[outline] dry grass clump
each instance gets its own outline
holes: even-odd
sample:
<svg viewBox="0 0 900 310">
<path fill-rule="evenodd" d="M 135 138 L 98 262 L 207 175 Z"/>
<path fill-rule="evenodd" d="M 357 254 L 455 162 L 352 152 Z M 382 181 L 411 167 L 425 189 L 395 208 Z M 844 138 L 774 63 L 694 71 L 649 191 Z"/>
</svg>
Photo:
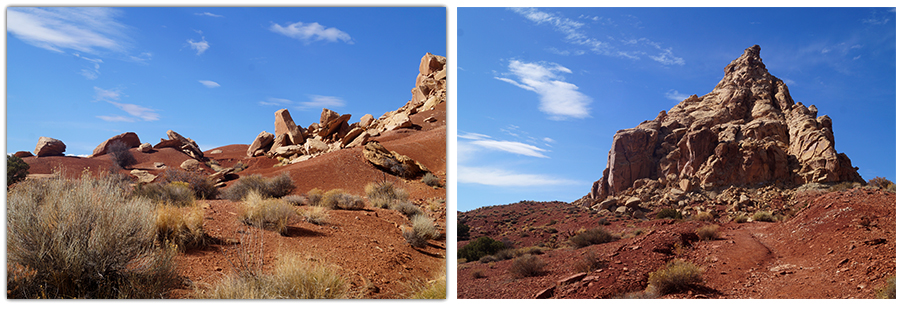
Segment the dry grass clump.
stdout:
<svg viewBox="0 0 900 310">
<path fill-rule="evenodd" d="M 890 181 L 883 177 L 875 177 L 867 182 L 867 185 L 870 186 L 883 189 L 886 191 L 890 192 L 894 192 L 896 191 L 896 187 L 895 183 Z"/>
<path fill-rule="evenodd" d="M 301 217 L 306 221 L 313 224 L 317 225 L 321 225 L 327 222 L 328 212 L 326 208 L 322 207 L 315 206 L 311 206 L 306 208 L 302 209 L 298 212 Z"/>
<path fill-rule="evenodd" d="M 182 182 L 187 184 L 189 188 L 197 199 L 215 199 L 218 195 L 218 189 L 213 182 L 204 175 L 200 173 L 187 171 L 179 169 L 167 169 L 160 175 L 165 183 Z"/>
<path fill-rule="evenodd" d="M 332 209 L 355 210 L 360 210 L 365 208 L 365 204 L 361 197 L 344 192 L 342 189 L 332 189 L 324 194 L 318 205 L 325 208 Z"/>
<path fill-rule="evenodd" d="M 297 206 L 307 204 L 307 198 L 304 197 L 299 195 L 290 195 L 280 198 L 292 205 Z"/>
<path fill-rule="evenodd" d="M 702 240 L 716 240 L 719 236 L 718 232 L 719 226 L 717 225 L 708 225 L 697 229 L 696 233 L 700 238 Z"/>
<path fill-rule="evenodd" d="M 425 215 L 417 214 L 411 218 L 412 227 L 402 227 L 401 230 L 403 236 L 410 245 L 414 247 L 424 247 L 427 243 L 427 241 L 437 238 L 439 234 L 433 223 L 433 221 Z"/>
<path fill-rule="evenodd" d="M 615 240 L 616 237 L 601 227 L 597 227 L 580 233 L 576 235 L 569 239 L 569 240 L 576 248 L 580 248 L 592 245 L 597 244 L 607 243 Z"/>
<path fill-rule="evenodd" d="M 663 267 L 656 271 L 650 273 L 649 275 L 647 291 L 661 295 L 682 291 L 689 288 L 694 285 L 699 284 L 703 282 L 701 269 L 694 264 L 678 259 L 669 262 Z"/>
<path fill-rule="evenodd" d="M 738 214 L 732 219 L 737 223 L 744 223 L 748 222 L 749 217 L 744 214 Z"/>
<path fill-rule="evenodd" d="M 181 208 L 165 204 L 157 206 L 157 211 L 156 223 L 158 240 L 176 245 L 178 249 L 183 251 L 192 248 L 197 248 L 205 246 L 205 232 L 203 228 L 204 216 L 204 211 L 200 206 L 196 204 L 189 208 Z"/>
<path fill-rule="evenodd" d="M 846 190 L 856 188 L 861 186 L 861 184 L 855 182 L 851 182 L 847 181 L 848 182 L 842 182 L 831 186 L 828 191 L 833 192 Z"/>
<path fill-rule="evenodd" d="M 526 254 L 515 259 L 508 270 L 513 274 L 514 277 L 519 278 L 537 276 L 543 274 L 544 270 L 543 269 L 546 264 L 537 256 L 529 254 Z"/>
<path fill-rule="evenodd" d="M 581 259 L 576 262 L 573 268 L 576 272 L 588 272 L 602 268 L 603 268 L 609 263 L 605 260 L 600 259 L 593 251 L 589 251 L 583 254 Z"/>
<path fill-rule="evenodd" d="M 714 216 L 710 212 L 702 211 L 696 214 L 692 219 L 696 221 L 712 221 L 714 220 Z"/>
<path fill-rule="evenodd" d="M 881 288 L 876 291 L 876 298 L 881 299 L 896 299 L 896 276 L 891 276 L 893 277 L 888 278 L 884 287 Z"/>
<path fill-rule="evenodd" d="M 188 184 L 181 182 L 175 182 L 171 183 L 161 183 L 137 184 L 131 194 L 134 197 L 142 197 L 147 198 L 159 204 L 164 204 L 182 206 L 189 206 L 195 204 L 194 192 L 191 191 Z"/>
<path fill-rule="evenodd" d="M 173 260 L 175 252 L 171 247 L 158 245 L 156 241 L 155 204 L 146 198 L 129 199 L 119 182 L 110 176 L 94 179 L 86 173 L 80 179 L 70 180 L 59 178 L 25 181 L 8 191 L 6 220 L 7 232 L 7 298 L 162 298 L 173 285 L 178 282 Z"/>
<path fill-rule="evenodd" d="M 420 215 L 424 213 L 418 206 L 411 202 L 407 201 L 403 201 L 393 205 L 392 209 L 401 213 L 411 219 L 416 215 Z"/>
<path fill-rule="evenodd" d="M 677 210 L 673 208 L 664 208 L 656 214 L 656 218 L 659 219 L 669 218 L 672 219 L 680 219 L 682 218 L 682 214 Z"/>
<path fill-rule="evenodd" d="M 757 211 L 752 217 L 753 221 L 771 222 L 775 222 L 777 218 L 773 215 L 771 211 Z"/>
<path fill-rule="evenodd" d="M 292 206 L 283 200 L 267 198 L 255 191 L 251 191 L 246 196 L 243 202 L 238 215 L 239 219 L 245 224 L 278 232 L 282 234 L 286 233 L 287 225 L 295 220 L 297 213 Z"/>
<path fill-rule="evenodd" d="M 484 271 L 483 269 L 474 269 L 470 274 L 472 277 L 477 279 L 482 278 L 486 278 L 487 276 Z"/>
<path fill-rule="evenodd" d="M 321 189 L 315 188 L 314 188 L 307 192 L 306 197 L 308 204 L 312 206 L 318 206 L 321 202 L 324 193 Z"/>
<path fill-rule="evenodd" d="M 287 172 L 275 177 L 267 179 L 259 175 L 252 175 L 239 178 L 237 182 L 224 191 L 223 198 L 233 201 L 240 201 L 251 192 L 254 191 L 267 198 L 279 198 L 290 194 L 296 187 Z"/>
<path fill-rule="evenodd" d="M 258 275 L 246 274 L 242 276 L 230 275 L 207 290 L 195 290 L 195 297 L 207 299 L 331 299 L 348 298 L 349 284 L 347 280 L 335 271 L 323 265 L 310 262 L 294 256 L 282 255 L 271 274 Z"/>
<path fill-rule="evenodd" d="M 406 191 L 401 188 L 397 187 L 396 188 L 392 182 L 381 182 L 377 183 L 368 183 L 365 187 L 366 194 L 373 207 L 380 208 L 390 208 L 398 202 L 407 200 L 409 195 Z"/>
<path fill-rule="evenodd" d="M 441 179 L 429 172 L 423 176 L 422 181 L 424 183 L 429 186 L 436 187 L 441 187 Z"/>
<path fill-rule="evenodd" d="M 447 280 L 446 279 L 446 270 L 442 270 L 442 273 L 433 280 L 425 281 L 415 281 L 410 284 L 410 291 L 412 292 L 408 297 L 408 299 L 446 299 L 447 288 L 446 287 Z"/>
</svg>

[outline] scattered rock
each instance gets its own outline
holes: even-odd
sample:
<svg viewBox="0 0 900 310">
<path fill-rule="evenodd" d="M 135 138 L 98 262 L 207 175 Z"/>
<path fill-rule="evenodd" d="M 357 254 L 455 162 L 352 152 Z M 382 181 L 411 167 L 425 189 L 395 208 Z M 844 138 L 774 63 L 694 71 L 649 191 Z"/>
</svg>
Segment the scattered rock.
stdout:
<svg viewBox="0 0 900 310">
<path fill-rule="evenodd" d="M 128 148 L 132 148 L 140 146 L 141 144 L 140 140 L 137 134 L 133 132 L 127 132 L 112 137 L 103 142 L 94 149 L 91 157 L 94 157 L 106 154 L 108 146 L 114 142 L 119 141 L 125 144 Z"/>
<path fill-rule="evenodd" d="M 61 141 L 57 139 L 46 137 L 40 137 L 35 149 L 34 153 L 37 157 L 48 156 L 63 156 L 66 149 L 66 145 Z"/>
<path fill-rule="evenodd" d="M 153 182 L 156 178 L 157 176 L 153 175 L 146 171 L 136 169 L 129 172 L 133 175 L 137 177 L 139 183 L 141 183 L 145 184 Z"/>
<path fill-rule="evenodd" d="M 220 154 L 224 152 L 221 150 L 214 150 L 209 152 L 211 155 L 214 154 Z"/>
<path fill-rule="evenodd" d="M 186 171 L 196 171 L 200 169 L 199 165 L 200 165 L 199 161 L 198 161 L 194 159 L 187 159 L 179 166 Z"/>
<path fill-rule="evenodd" d="M 282 109 L 275 112 L 275 131 L 274 136 L 276 137 L 283 134 L 287 135 L 285 145 L 301 144 L 305 142 L 306 137 L 303 132 L 294 122 L 288 110 L 286 109 Z"/>
<path fill-rule="evenodd" d="M 581 280 L 587 276 L 587 273 L 583 272 L 582 273 L 578 273 L 559 280 L 557 282 L 557 286 L 560 286 L 570 284 L 577 282 Z"/>
<path fill-rule="evenodd" d="M 631 208 L 635 208 L 639 206 L 641 202 L 641 199 L 637 197 L 631 197 L 627 199 L 625 203 L 625 206 Z"/>
<path fill-rule="evenodd" d="M 19 151 L 13 154 L 13 155 L 20 158 L 32 157 L 34 156 L 31 152 L 25 151 Z"/>
<path fill-rule="evenodd" d="M 534 295 L 534 299 L 548 299 L 552 297 L 554 293 L 556 286 L 552 286 L 538 292 Z"/>
<path fill-rule="evenodd" d="M 272 145 L 273 144 L 275 135 L 267 132 L 263 130 L 254 140 L 248 148 L 247 153 L 248 157 L 256 156 L 257 151 L 267 152 Z"/>
<path fill-rule="evenodd" d="M 147 153 L 151 152 L 153 148 L 152 144 L 148 143 L 143 143 L 139 146 L 138 147 L 138 151 L 142 152 L 143 153 Z"/>
</svg>

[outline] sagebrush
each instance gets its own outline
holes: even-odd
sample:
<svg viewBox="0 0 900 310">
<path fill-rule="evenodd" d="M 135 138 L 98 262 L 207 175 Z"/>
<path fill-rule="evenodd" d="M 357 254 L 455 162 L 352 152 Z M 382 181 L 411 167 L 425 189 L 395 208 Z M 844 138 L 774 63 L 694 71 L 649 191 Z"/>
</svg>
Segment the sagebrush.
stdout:
<svg viewBox="0 0 900 310">
<path fill-rule="evenodd" d="M 689 289 L 691 287 L 703 283 L 702 270 L 694 264 L 678 259 L 669 262 L 658 270 L 650 273 L 649 275 L 647 291 L 662 295 L 678 292 Z"/>
<path fill-rule="evenodd" d="M 7 155 L 7 187 L 15 183 L 26 179 L 30 166 L 20 158 L 16 156 L 12 155 Z"/>
<path fill-rule="evenodd" d="M 223 198 L 233 201 L 240 201 L 253 190 L 266 198 L 280 198 L 289 194 L 296 188 L 293 181 L 286 172 L 272 178 L 265 178 L 260 175 L 250 175 L 239 178 L 236 182 L 223 192 Z"/>
<path fill-rule="evenodd" d="M 597 227 L 580 233 L 576 235 L 569 239 L 569 240 L 576 248 L 580 248 L 592 245 L 597 244 L 607 243 L 615 240 L 616 237 L 601 227 Z"/>
<path fill-rule="evenodd" d="M 365 191 L 368 198 L 373 207 L 380 208 L 392 208 L 392 206 L 399 202 L 407 200 L 409 195 L 406 191 L 401 188 L 397 187 L 391 182 L 384 181 L 386 182 L 369 183 L 365 186 Z"/>
<path fill-rule="evenodd" d="M 347 298 L 349 290 L 349 281 L 331 267 L 304 260 L 296 256 L 281 255 L 274 269 L 270 274 L 259 274 L 229 275 L 209 289 L 198 289 L 194 293 L 197 298 L 221 299 L 332 299 Z"/>
<path fill-rule="evenodd" d="M 238 216 L 244 224 L 271 230 L 284 234 L 287 232 L 287 226 L 296 220 L 297 213 L 291 205 L 280 199 L 268 198 L 255 191 L 251 191 L 246 196 L 241 205 Z"/>
<path fill-rule="evenodd" d="M 544 272 L 544 268 L 546 265 L 537 255 L 526 254 L 515 259 L 509 268 L 509 272 L 516 278 L 530 277 L 542 275 Z"/>
</svg>

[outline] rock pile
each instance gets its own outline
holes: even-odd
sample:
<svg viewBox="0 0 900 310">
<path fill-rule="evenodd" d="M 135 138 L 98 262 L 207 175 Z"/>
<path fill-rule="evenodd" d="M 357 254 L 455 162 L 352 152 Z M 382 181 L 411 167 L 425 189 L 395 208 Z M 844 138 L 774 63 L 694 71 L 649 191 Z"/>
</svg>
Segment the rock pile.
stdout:
<svg viewBox="0 0 900 310">
<path fill-rule="evenodd" d="M 446 101 L 446 58 L 427 53 L 421 60 L 415 86 L 412 90 L 412 99 L 398 110 L 388 112 L 376 119 L 370 114 L 363 115 L 358 122 L 349 123 L 352 117 L 350 114 L 341 114 L 323 107 L 319 122 L 312 124 L 305 128 L 295 124 L 288 110 L 284 109 L 275 112 L 275 134 L 263 131 L 256 137 L 247 150 L 247 157 L 264 156 L 279 159 L 284 165 L 306 160 L 328 152 L 365 145 L 370 138 L 378 136 L 384 132 L 404 128 L 415 127 L 409 117 L 420 112 L 433 109 L 439 104 Z"/>
<path fill-rule="evenodd" d="M 204 156 L 202 152 L 195 141 L 189 138 L 186 138 L 172 130 L 167 130 L 167 137 L 170 139 L 160 139 L 160 142 L 153 146 L 153 148 L 158 149 L 167 147 L 176 149 L 199 161 L 203 161 Z"/>
<path fill-rule="evenodd" d="M 590 194 L 579 200 L 582 205 L 597 207 L 618 205 L 623 207 L 628 198 L 639 198 L 644 204 L 669 203 L 680 201 L 693 191 L 718 189 L 730 186 L 755 187 L 769 185 L 788 188 L 808 183 L 864 182 L 845 154 L 835 152 L 831 118 L 825 115 L 819 116 L 817 108 L 793 101 L 785 83 L 768 72 L 759 55 L 760 47 L 755 44 L 724 68 L 725 76 L 711 92 L 703 96 L 692 95 L 668 111 L 661 111 L 655 119 L 643 122 L 634 128 L 619 130 L 615 135 L 602 178 L 593 184 Z"/>
</svg>

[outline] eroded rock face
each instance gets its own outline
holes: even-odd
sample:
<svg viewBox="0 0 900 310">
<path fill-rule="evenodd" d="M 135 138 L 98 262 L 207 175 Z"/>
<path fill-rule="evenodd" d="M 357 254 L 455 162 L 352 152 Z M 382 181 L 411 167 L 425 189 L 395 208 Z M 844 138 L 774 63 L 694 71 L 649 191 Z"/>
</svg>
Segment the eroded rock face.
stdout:
<svg viewBox="0 0 900 310">
<path fill-rule="evenodd" d="M 141 144 L 140 140 L 137 134 L 133 132 L 127 132 L 112 137 L 105 141 L 99 145 L 93 150 L 92 157 L 99 156 L 107 153 L 107 149 L 109 145 L 116 141 L 120 141 L 124 143 L 128 148 L 132 148 L 140 146 Z"/>
<path fill-rule="evenodd" d="M 380 169 L 405 178 L 414 178 L 429 171 L 425 166 L 405 155 L 399 154 L 393 151 L 390 151 L 375 140 L 365 144 L 363 151 L 364 157 L 372 164 Z"/>
<path fill-rule="evenodd" d="M 831 121 L 827 116 L 817 116 L 818 108 L 793 101 L 784 82 L 768 73 L 760 57 L 760 47 L 756 45 L 745 50 L 741 56 L 724 68 L 725 76 L 711 92 L 701 97 L 693 95 L 666 112 L 662 111 L 655 119 L 644 122 L 634 128 L 617 131 L 602 178 L 594 183 L 589 198 L 595 203 L 629 189 L 650 183 L 638 180 L 648 179 L 670 187 L 691 191 L 696 185 L 705 190 L 727 186 L 771 184 L 782 186 L 794 186 L 814 182 L 823 183 L 848 181 L 863 182 L 847 155 L 835 152 Z"/>
<path fill-rule="evenodd" d="M 248 148 L 247 153 L 247 157 L 252 157 L 256 155 L 258 150 L 262 150 L 261 154 L 265 152 L 271 148 L 274 141 L 274 135 L 265 131 L 263 131 L 257 136 Z"/>
<path fill-rule="evenodd" d="M 275 112 L 275 131 L 274 136 L 277 137 L 283 134 L 286 135 L 287 141 L 284 145 L 302 144 L 305 141 L 306 137 L 301 129 L 296 125 L 287 109 L 282 109 Z"/>
<path fill-rule="evenodd" d="M 167 130 L 167 137 L 170 139 L 159 139 L 162 141 L 152 147 L 157 149 L 169 147 L 177 149 L 182 152 L 195 159 L 200 160 L 204 158 L 203 153 L 195 141 L 189 138 L 186 138 L 172 130 Z"/>
<path fill-rule="evenodd" d="M 36 157 L 49 156 L 63 156 L 66 149 L 66 145 L 61 141 L 57 139 L 46 137 L 40 137 L 35 149 L 34 153 Z"/>
</svg>

